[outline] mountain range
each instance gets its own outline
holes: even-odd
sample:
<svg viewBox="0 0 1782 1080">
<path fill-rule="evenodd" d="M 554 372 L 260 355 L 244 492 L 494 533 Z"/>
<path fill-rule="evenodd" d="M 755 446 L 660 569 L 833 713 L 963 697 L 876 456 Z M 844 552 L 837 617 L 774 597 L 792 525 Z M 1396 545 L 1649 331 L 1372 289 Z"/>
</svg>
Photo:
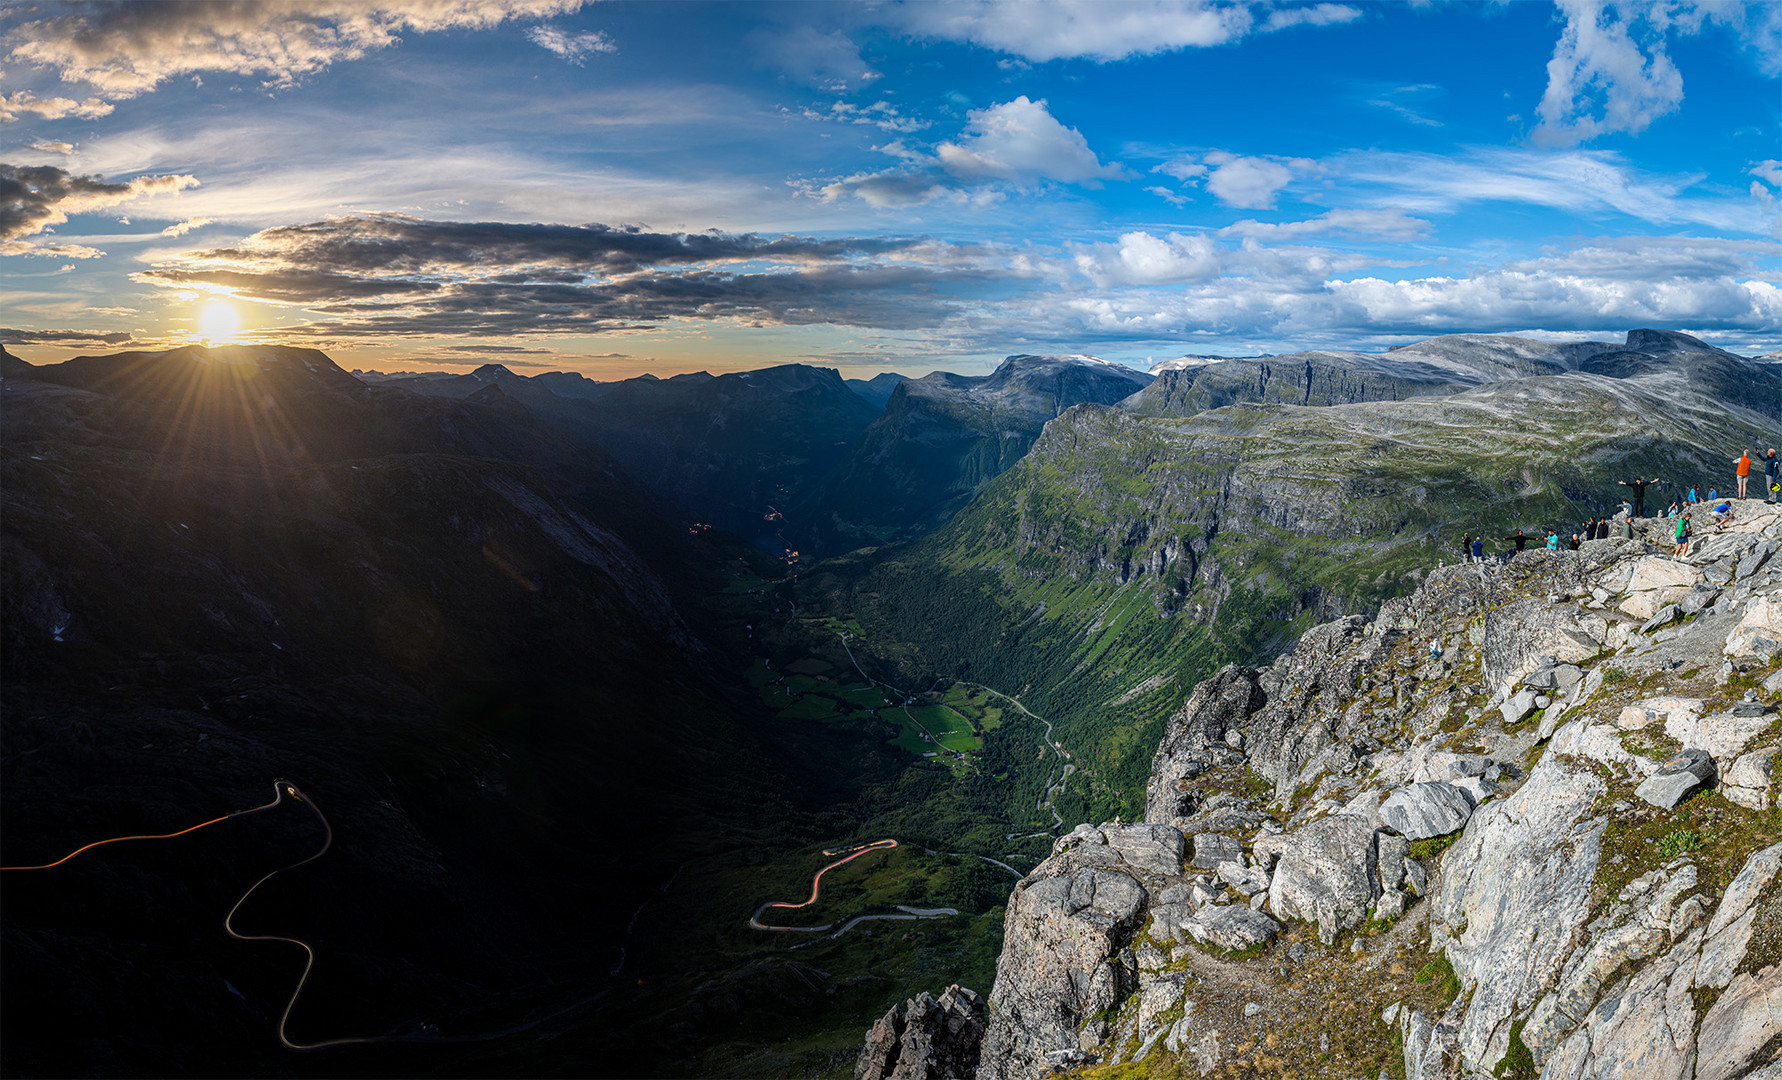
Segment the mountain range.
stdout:
<svg viewBox="0 0 1782 1080">
<path fill-rule="evenodd" d="M 366 1072 L 585 1072 L 592 1052 L 606 1075 L 831 1073 L 870 1022 L 939 970 L 966 979 L 1001 938 L 1002 891 L 1077 823 L 1143 819 L 1155 751 L 1192 688 L 1226 664 L 1269 665 L 1322 620 L 1376 612 L 1455 558 L 1460 534 L 1531 535 L 1612 511 L 1629 476 L 1662 477 L 1656 500 L 1727 481 L 1739 450 L 1782 443 L 1782 370 L 1671 332 L 1634 330 L 1621 342 L 1567 343 L 1464 334 L 1374 354 L 1320 352 L 1175 365 L 1153 376 L 1084 356 L 1010 356 L 990 375 L 883 376 L 859 385 L 810 365 L 606 382 L 486 366 L 466 375 L 349 374 L 317 350 L 257 345 L 94 356 L 40 366 L 0 353 L 5 410 L 0 628 L 8 861 L 56 857 L 96 837 L 169 829 L 262 801 L 272 776 L 300 776 L 341 837 L 339 859 L 263 913 L 324 938 L 329 973 L 301 1021 L 316 1035 L 445 1020 L 452 1031 L 499 1030 L 588 999 L 552 1029 L 578 1039 L 489 1042 L 454 1064 L 365 1049 L 316 1068 Z M 20 1072 L 277 1072 L 297 1069 L 264 1037 L 287 983 L 276 962 L 214 934 L 214 918 L 255 875 L 315 849 L 314 827 L 296 816 L 72 865 L 68 874 L 7 875 L 7 1067 Z M 894 856 L 836 873 L 838 894 L 961 914 L 958 922 L 801 945 L 746 927 L 755 903 L 809 888 L 810 859 L 890 832 L 904 843 Z M 971 736 L 944 757 L 916 726 L 965 711 Z M 116 973 L 124 956 L 171 972 L 156 993 Z"/>
</svg>

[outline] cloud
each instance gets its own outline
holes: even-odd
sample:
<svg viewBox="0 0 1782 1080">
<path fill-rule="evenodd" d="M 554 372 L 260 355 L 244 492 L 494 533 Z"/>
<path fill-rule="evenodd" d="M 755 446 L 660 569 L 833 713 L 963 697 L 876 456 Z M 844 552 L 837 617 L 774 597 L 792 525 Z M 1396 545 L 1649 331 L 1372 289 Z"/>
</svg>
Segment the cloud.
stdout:
<svg viewBox="0 0 1782 1080">
<path fill-rule="evenodd" d="M 1142 230 L 1121 235 L 1117 244 L 1080 245 L 1074 260 L 1077 268 L 1100 287 L 1112 285 L 1156 285 L 1208 279 L 1220 273 L 1222 261 L 1214 242 L 1203 234 L 1185 235 L 1172 232 L 1165 237 L 1158 237 Z"/>
<path fill-rule="evenodd" d="M 40 152 L 64 155 L 71 155 L 75 149 L 74 144 L 60 141 L 38 141 L 31 144 L 31 148 Z"/>
<path fill-rule="evenodd" d="M 1207 190 L 1226 205 L 1241 208 L 1272 208 L 1276 194 L 1293 179 L 1293 171 L 1281 161 L 1216 152 L 1205 156 L 1206 163 L 1214 167 L 1204 182 Z"/>
<path fill-rule="evenodd" d="M 1302 8 L 1271 9 L 1265 5 L 1204 0 L 1154 0 L 1116 5 L 1095 0 L 954 0 L 948 3 L 902 3 L 881 9 L 886 22 L 915 36 L 974 44 L 1038 63 L 1074 57 L 1109 62 L 1190 48 L 1225 45 L 1254 32 L 1267 32 L 1302 25 L 1329 25 L 1359 18 L 1362 12 L 1347 5 L 1324 3 Z M 1268 12 L 1259 23 L 1256 12 Z"/>
<path fill-rule="evenodd" d="M 617 44 L 605 33 L 597 31 L 572 34 L 557 28 L 543 25 L 531 27 L 525 35 L 536 44 L 577 66 L 582 66 L 584 58 L 590 54 L 599 53 L 610 54 L 618 52 Z"/>
<path fill-rule="evenodd" d="M 16 346 L 29 345 L 70 345 L 101 344 L 115 346 L 135 343 L 132 334 L 125 332 L 98 332 L 72 329 L 32 330 L 6 327 L 0 329 L 0 343 Z"/>
<path fill-rule="evenodd" d="M 1408 122 L 1419 126 L 1444 127 L 1443 122 L 1427 116 L 1413 107 L 1414 103 L 1440 91 L 1440 87 L 1433 84 L 1416 84 L 1392 88 L 1369 100 L 1368 104 L 1391 112 Z"/>
<path fill-rule="evenodd" d="M 1764 160 L 1749 170 L 1750 174 L 1758 177 L 1773 187 L 1782 189 L 1782 161 L 1772 160 Z"/>
<path fill-rule="evenodd" d="M 1491 149 L 1445 154 L 1370 152 L 1339 156 L 1322 163 L 1354 195 L 1412 213 L 1454 213 L 1467 204 L 1496 201 L 1546 207 L 1573 213 L 1621 213 L 1658 226 L 1699 225 L 1724 231 L 1762 233 L 1766 226 L 1760 209 L 1747 198 L 1712 195 L 1691 198 L 1688 190 L 1704 178 L 1699 175 L 1650 175 L 1630 167 L 1620 155 L 1605 151 L 1537 151 L 1521 149 Z"/>
<path fill-rule="evenodd" d="M 0 95 L 0 123 L 16 122 L 23 113 L 53 120 L 71 116 L 83 119 L 90 119 L 105 116 L 113 111 L 114 106 L 95 97 L 90 97 L 83 101 L 57 97 L 39 99 L 31 91 L 19 91 L 11 95 Z"/>
<path fill-rule="evenodd" d="M 965 133 L 959 142 L 942 142 L 935 153 L 946 172 L 966 180 L 994 179 L 1025 183 L 1042 178 L 1097 187 L 1101 179 L 1122 177 L 1126 172 L 1119 165 L 1103 165 L 1078 129 L 1065 127 L 1048 112 L 1045 100 L 1031 101 L 1024 95 L 1008 102 L 969 112 Z"/>
<path fill-rule="evenodd" d="M 0 221 L 0 240 L 16 240 L 66 222 L 69 215 L 113 206 L 141 197 L 175 192 L 198 185 L 198 179 L 189 175 L 144 176 L 122 183 L 108 183 L 96 176 L 77 176 L 55 166 L 20 166 L 0 162 L 0 207 L 5 209 Z"/>
<path fill-rule="evenodd" d="M 968 251 L 932 242 L 711 233 L 674 234 L 613 227 L 439 222 L 394 215 L 352 217 L 265 230 L 234 246 L 172 255 L 134 277 L 164 287 L 228 292 L 257 300 L 306 307 L 324 318 L 300 332 L 326 337 L 597 333 L 651 328 L 670 319 L 732 319 L 760 325 L 832 324 L 908 328 L 936 325 L 959 307 L 959 295 L 985 287 L 993 272 Z"/>
<path fill-rule="evenodd" d="M 1188 197 L 1179 194 L 1167 188 L 1156 186 L 1151 186 L 1144 189 L 1147 193 L 1154 194 L 1179 207 L 1185 205 L 1192 200 Z"/>
<path fill-rule="evenodd" d="M 1682 76 L 1666 53 L 1662 22 L 1648 37 L 1650 53 L 1633 40 L 1631 25 L 1614 9 L 1597 0 L 1557 0 L 1565 25 L 1548 66 L 1548 85 L 1537 111 L 1541 121 L 1535 132 L 1537 140 L 1552 144 L 1577 144 L 1607 133 L 1642 131 L 1656 119 L 1675 110 L 1683 100 Z"/>
<path fill-rule="evenodd" d="M 912 205 L 943 195 L 999 186 L 1029 188 L 1047 180 L 1097 188 L 1104 179 L 1124 178 L 1130 174 L 1118 164 L 1102 164 L 1079 130 L 1066 127 L 1049 113 L 1045 99 L 1034 101 L 1024 96 L 968 113 L 965 127 L 958 140 L 940 142 L 930 155 L 912 151 L 897 143 L 894 151 L 911 163 L 894 169 L 853 175 L 817 188 L 815 193 L 826 202 L 850 194 L 881 208 Z"/>
<path fill-rule="evenodd" d="M 1419 239 L 1430 234 L 1430 222 L 1393 209 L 1339 209 L 1305 220 L 1280 223 L 1266 223 L 1245 219 L 1219 230 L 1220 234 L 1263 239 L 1292 239 L 1336 235 L 1347 235 L 1362 239 L 1382 241 L 1405 241 Z"/>
<path fill-rule="evenodd" d="M 842 30 L 824 33 L 809 25 L 781 29 L 760 28 L 750 32 L 744 40 L 753 51 L 758 64 L 777 69 L 796 81 L 828 91 L 837 92 L 859 87 L 880 78 L 880 74 L 865 63 L 853 41 Z"/>
<path fill-rule="evenodd" d="M 11 256 L 30 255 L 80 259 L 84 260 L 102 257 L 105 253 L 100 249 L 78 244 L 45 244 L 9 239 L 0 241 L 0 256 Z"/>
<path fill-rule="evenodd" d="M 207 217 L 197 217 L 184 220 L 163 229 L 161 235 L 169 237 L 180 237 L 193 230 L 213 223 L 215 219 Z"/>
<path fill-rule="evenodd" d="M 1547 249 L 1536 257 L 1511 260 L 1461 273 L 1390 278 L 1372 274 L 1351 278 L 1361 260 L 1316 247 L 1222 246 L 1208 236 L 1128 236 L 1113 244 L 1079 248 L 1071 268 L 1089 279 L 1095 288 L 1016 298 L 993 313 L 978 312 L 975 324 L 986 334 L 1018 332 L 1033 342 L 1058 341 L 1085 348 L 1097 343 L 1181 341 L 1185 327 L 1197 335 L 1261 343 L 1262 349 L 1305 348 L 1308 341 L 1353 341 L 1359 336 L 1513 331 L 1535 325 L 1561 331 L 1600 332 L 1647 326 L 1772 333 L 1782 331 L 1782 291 L 1763 268 L 1782 255 L 1782 242 L 1701 237 L 1614 237 Z"/>
<path fill-rule="evenodd" d="M 870 125 L 886 131 L 908 134 L 925 129 L 932 124 L 928 121 L 905 115 L 889 102 L 879 101 L 867 106 L 857 106 L 840 100 L 830 105 L 826 112 L 808 108 L 801 110 L 805 119 L 832 121 L 857 125 Z"/>
<path fill-rule="evenodd" d="M 148 92 L 165 79 L 212 71 L 266 76 L 266 86 L 285 87 L 340 60 L 351 60 L 398 43 L 401 33 L 490 28 L 510 18 L 549 18 L 579 8 L 584 0 L 283 0 L 277 3 L 224 3 L 189 0 L 150 3 L 105 0 L 61 14 L 21 22 L 6 36 L 11 60 L 55 70 L 66 83 L 85 82 L 112 100 Z"/>
</svg>

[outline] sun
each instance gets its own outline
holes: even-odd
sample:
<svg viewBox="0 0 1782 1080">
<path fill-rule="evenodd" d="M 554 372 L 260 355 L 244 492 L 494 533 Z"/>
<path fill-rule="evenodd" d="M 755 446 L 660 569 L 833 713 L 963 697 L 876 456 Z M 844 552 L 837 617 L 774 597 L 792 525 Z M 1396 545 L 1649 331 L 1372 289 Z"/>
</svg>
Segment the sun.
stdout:
<svg viewBox="0 0 1782 1080">
<path fill-rule="evenodd" d="M 241 326 L 241 317 L 232 305 L 224 301 L 214 300 L 205 306 L 199 316 L 199 323 L 202 334 L 206 341 L 215 344 L 232 343 Z"/>
</svg>

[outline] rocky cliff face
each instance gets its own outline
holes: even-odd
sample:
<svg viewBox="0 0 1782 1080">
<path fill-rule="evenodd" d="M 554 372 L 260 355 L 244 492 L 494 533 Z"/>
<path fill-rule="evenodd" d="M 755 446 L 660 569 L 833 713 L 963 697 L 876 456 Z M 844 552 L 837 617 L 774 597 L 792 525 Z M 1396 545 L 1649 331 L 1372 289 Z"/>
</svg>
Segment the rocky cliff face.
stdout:
<svg viewBox="0 0 1782 1080">
<path fill-rule="evenodd" d="M 1737 502 L 1734 521 L 1704 528 L 1687 557 L 1672 557 L 1660 522 L 1641 523 L 1637 538 L 1588 542 L 1581 551 L 1531 552 L 1504 566 L 1449 566 L 1378 613 L 1320 625 L 1268 668 L 1227 667 L 1197 686 L 1171 721 L 1153 763 L 1144 823 L 1077 827 L 1013 892 L 977 1077 L 1027 1079 L 1074 1067 L 1085 1077 L 1135 1062 L 1201 1076 L 1614 1077 L 1734 1077 L 1777 1066 L 1782 1047 L 1782 851 L 1774 763 L 1782 738 L 1782 507 Z"/>
</svg>

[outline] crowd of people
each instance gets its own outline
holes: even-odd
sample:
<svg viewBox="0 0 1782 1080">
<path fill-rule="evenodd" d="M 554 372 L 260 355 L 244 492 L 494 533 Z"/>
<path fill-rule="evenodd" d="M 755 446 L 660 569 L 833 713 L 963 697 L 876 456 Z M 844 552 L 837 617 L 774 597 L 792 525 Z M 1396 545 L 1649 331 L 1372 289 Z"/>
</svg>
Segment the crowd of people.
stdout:
<svg viewBox="0 0 1782 1080">
<path fill-rule="evenodd" d="M 1733 461 L 1737 495 L 1722 495 L 1711 486 L 1703 497 L 1699 484 L 1692 484 L 1658 516 L 1675 521 L 1672 531 L 1676 556 L 1686 555 L 1700 520 L 1715 528 L 1734 520 L 1734 501 L 1747 499 L 1750 479 L 1761 472 L 1762 494 L 1769 503 L 1782 498 L 1782 460 L 1773 447 L 1766 452 L 1745 451 Z M 1528 536 L 1522 528 L 1499 540 L 1507 546 L 1488 554 L 1486 537 L 1465 532 L 1459 544 L 1464 562 L 1483 562 L 1492 557 L 1504 562 L 1525 551 L 1531 539 L 1550 550 L 1578 549 L 1582 543 L 1615 535 L 1634 537 L 1634 520 L 1648 517 L 1645 504 L 1648 489 L 1667 485 L 1664 479 L 1637 477 L 1616 482 L 1630 490 L 1614 514 L 1607 517 L 1593 517 L 1579 523 L 1566 539 L 1559 530 L 1545 529 L 1544 535 Z"/>
</svg>

